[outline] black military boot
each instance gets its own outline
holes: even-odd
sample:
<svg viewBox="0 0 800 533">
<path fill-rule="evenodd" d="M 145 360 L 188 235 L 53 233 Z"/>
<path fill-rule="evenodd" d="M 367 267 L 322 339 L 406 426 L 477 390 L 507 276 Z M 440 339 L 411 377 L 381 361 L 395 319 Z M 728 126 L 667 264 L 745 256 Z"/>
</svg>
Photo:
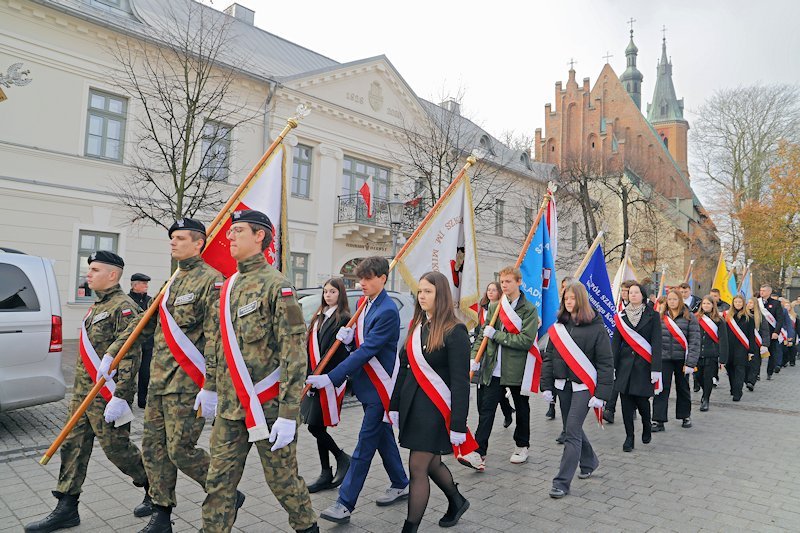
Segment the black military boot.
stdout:
<svg viewBox="0 0 800 533">
<path fill-rule="evenodd" d="M 336 473 L 331 483 L 332 488 L 336 488 L 341 485 L 350 466 L 351 458 L 348 454 L 341 450 L 340 456 L 336 458 L 337 468 Z"/>
<path fill-rule="evenodd" d="M 78 495 L 68 495 L 54 490 L 53 494 L 58 500 L 57 506 L 48 516 L 41 520 L 29 524 L 24 527 L 25 533 L 45 533 L 59 530 L 61 529 L 74 527 L 80 524 L 80 519 L 78 511 Z"/>
<path fill-rule="evenodd" d="M 325 490 L 333 488 L 332 482 L 334 477 L 332 471 L 330 467 L 326 468 L 323 468 L 320 475 L 318 479 L 312 483 L 308 485 L 308 493 L 316 493 Z"/>
<path fill-rule="evenodd" d="M 134 516 L 139 517 L 144 517 L 149 516 L 153 514 L 153 506 L 151 498 L 149 494 L 149 484 L 145 484 L 144 488 L 145 494 L 143 501 L 135 507 L 133 512 Z"/>
<path fill-rule="evenodd" d="M 172 508 L 152 504 L 152 508 L 153 512 L 148 523 L 139 533 L 172 533 L 172 523 L 170 517 Z"/>
</svg>

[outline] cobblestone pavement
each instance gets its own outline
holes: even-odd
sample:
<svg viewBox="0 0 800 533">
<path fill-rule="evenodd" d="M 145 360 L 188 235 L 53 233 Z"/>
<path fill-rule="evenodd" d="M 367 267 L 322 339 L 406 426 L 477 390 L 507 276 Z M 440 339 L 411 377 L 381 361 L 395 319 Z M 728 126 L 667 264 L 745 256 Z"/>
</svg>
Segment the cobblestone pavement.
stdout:
<svg viewBox="0 0 800 533">
<path fill-rule="evenodd" d="M 638 439 L 633 453 L 622 453 L 624 432 L 620 421 L 603 429 L 587 418 L 585 429 L 602 463 L 594 478 L 573 481 L 571 495 L 558 501 L 547 495 L 563 449 L 555 443 L 562 422 L 544 419 L 545 406 L 540 398 L 532 398 L 532 439 L 529 463 L 517 466 L 507 462 L 513 449 L 512 428 L 502 429 L 502 416 L 498 416 L 484 473 L 474 472 L 446 459 L 471 507 L 453 532 L 603 531 L 800 531 L 800 405 L 796 391 L 800 390 L 800 367 L 786 369 L 769 382 L 764 379 L 737 404 L 727 395 L 727 376 L 722 373 L 720 387 L 713 393 L 710 412 L 700 413 L 695 402 L 692 429 L 683 429 L 673 421 L 646 446 Z M 0 531 L 21 531 L 23 524 L 48 513 L 56 503 L 49 492 L 54 488 L 60 461 L 58 453 L 46 467 L 37 462 L 65 420 L 66 401 L 0 415 Z M 147 521 L 133 517 L 132 510 L 143 495 L 106 458 L 96 445 L 81 501 L 81 525 L 69 531 L 139 531 Z M 251 452 L 240 488 L 248 497 L 238 516 L 235 531 L 252 532 L 290 531 L 285 514 L 267 488 L 256 456 Z M 350 525 L 336 526 L 321 519 L 323 531 L 383 533 L 400 530 L 405 514 L 405 503 L 386 508 L 374 506 L 375 499 L 389 482 L 377 455 Z M 175 531 L 196 531 L 200 525 L 200 506 L 205 494 L 189 479 L 180 475 L 178 486 L 179 503 L 173 514 Z M 353 449 L 362 414 L 356 406 L 344 409 L 342 424 L 331 432 L 335 439 L 348 453 Z M 311 482 L 319 470 L 315 442 L 304 428 L 299 429 L 299 456 L 301 474 Z M 434 485 L 421 531 L 440 531 L 436 523 L 447 507 L 443 496 Z M 311 496 L 318 513 L 335 500 L 335 490 Z M 142 412 L 136 407 L 132 434 L 136 442 L 140 442 Z M 474 430 L 478 418 L 473 405 L 469 419 Z M 207 447 L 210 431 L 207 427 L 199 442 Z M 65 353 L 65 368 L 74 362 L 74 353 Z"/>
</svg>

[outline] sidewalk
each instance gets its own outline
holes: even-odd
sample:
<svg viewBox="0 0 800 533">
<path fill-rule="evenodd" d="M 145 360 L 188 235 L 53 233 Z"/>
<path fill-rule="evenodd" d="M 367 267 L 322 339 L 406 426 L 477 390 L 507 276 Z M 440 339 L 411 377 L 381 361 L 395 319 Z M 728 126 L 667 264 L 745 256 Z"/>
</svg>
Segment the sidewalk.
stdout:
<svg viewBox="0 0 800 533">
<path fill-rule="evenodd" d="M 589 418 L 584 426 L 602 463 L 595 478 L 573 481 L 571 495 L 561 500 L 550 499 L 547 494 L 559 463 L 562 448 L 554 442 L 561 429 L 561 417 L 549 422 L 544 418 L 545 406 L 539 397 L 532 398 L 532 439 L 529 463 L 515 467 L 507 461 L 513 450 L 512 428 L 502 429 L 502 416 L 498 416 L 487 459 L 487 472 L 477 473 L 457 464 L 451 456 L 445 460 L 472 506 L 452 532 L 596 531 L 798 531 L 800 527 L 800 406 L 797 393 L 800 388 L 800 367 L 788 368 L 767 383 L 765 371 L 753 394 L 746 391 L 742 401 L 734 404 L 727 393 L 728 378 L 723 371 L 719 388 L 712 395 L 710 412 L 700 413 L 696 402 L 693 411 L 694 428 L 684 430 L 672 420 L 664 433 L 654 434 L 651 445 L 642 445 L 638 431 L 635 452 L 622 453 L 624 433 L 619 412 L 617 423 L 602 430 Z M 56 503 L 49 493 L 55 486 L 60 460 L 58 453 L 46 467 L 37 462 L 63 423 L 67 401 L 0 415 L 0 531 L 20 531 L 23 524 L 47 514 Z M 132 510 L 143 495 L 95 448 L 81 500 L 81 526 L 68 531 L 139 531 L 148 520 L 133 517 Z M 256 454 L 251 452 L 240 488 L 248 496 L 233 531 L 256 532 L 290 531 L 285 514 L 267 488 Z M 388 483 L 377 455 L 350 525 L 340 527 L 320 519 L 324 531 L 385 533 L 400 530 L 405 516 L 405 503 L 382 509 L 373 503 Z M 200 508 L 204 495 L 198 486 L 181 474 L 178 485 L 179 506 L 174 510 L 174 531 L 196 531 L 200 525 Z M 301 474 L 310 482 L 320 473 L 315 442 L 304 427 L 300 427 L 298 455 Z M 331 432 L 338 444 L 351 453 L 361 421 L 361 410 L 355 406 L 344 409 L 342 424 Z M 420 531 L 444 531 L 435 524 L 448 506 L 442 494 L 432 485 L 430 502 Z M 335 500 L 335 490 L 311 496 L 317 513 Z M 134 441 L 140 443 L 142 411 L 135 407 Z M 474 429 L 478 420 L 473 401 L 469 425 Z M 211 427 L 207 427 L 199 443 L 207 448 Z M 405 461 L 409 452 L 400 450 Z"/>
</svg>

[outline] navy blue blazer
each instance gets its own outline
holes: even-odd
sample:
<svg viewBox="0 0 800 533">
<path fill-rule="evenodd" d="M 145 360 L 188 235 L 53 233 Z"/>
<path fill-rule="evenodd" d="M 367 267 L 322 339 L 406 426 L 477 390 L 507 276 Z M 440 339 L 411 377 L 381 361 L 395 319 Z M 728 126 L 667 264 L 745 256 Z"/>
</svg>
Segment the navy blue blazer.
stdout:
<svg viewBox="0 0 800 533">
<path fill-rule="evenodd" d="M 328 374 L 333 384 L 338 387 L 349 377 L 353 391 L 362 404 L 380 404 L 381 400 L 374 386 L 362 368 L 372 357 L 376 357 L 386 371 L 391 375 L 397 355 L 397 346 L 400 328 L 400 321 L 398 309 L 384 289 L 375 299 L 364 320 L 364 343 L 357 349 L 351 352 L 349 356 Z"/>
</svg>

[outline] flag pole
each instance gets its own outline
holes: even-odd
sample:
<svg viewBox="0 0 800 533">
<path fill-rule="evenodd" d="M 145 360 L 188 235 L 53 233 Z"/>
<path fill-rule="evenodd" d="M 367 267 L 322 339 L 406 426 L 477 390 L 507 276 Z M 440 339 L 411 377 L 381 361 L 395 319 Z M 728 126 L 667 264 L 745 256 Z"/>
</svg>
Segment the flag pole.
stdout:
<svg viewBox="0 0 800 533">
<path fill-rule="evenodd" d="M 661 278 L 659 284 L 657 296 L 657 298 L 661 296 L 665 287 L 665 282 L 666 268 L 667 268 L 666 264 L 662 265 Z"/>
<path fill-rule="evenodd" d="M 408 248 L 425 226 L 435 215 L 441 202 L 450 196 L 459 182 L 463 179 L 467 171 L 471 166 L 475 165 L 481 156 L 476 150 L 466 159 L 466 163 L 441 195 L 437 201 L 394 257 L 390 263 L 389 268 L 389 273 L 399 263 L 399 259 L 404 255 Z M 312 375 L 317 375 L 322 374 L 324 370 L 338 349 L 341 344 L 340 340 L 336 339 L 320 362 L 313 370 Z M 363 311 L 368 301 L 365 297 L 361 303 L 353 314 L 345 327 L 351 328 L 356 322 L 359 316 Z M 301 397 L 305 396 L 310 391 L 310 385 L 306 384 L 302 392 Z"/>
<path fill-rule="evenodd" d="M 684 280 L 685 283 L 688 283 L 693 271 L 693 265 L 695 261 L 693 258 L 691 261 L 690 259 L 690 264 L 687 270 Z"/>
<path fill-rule="evenodd" d="M 298 126 L 299 120 L 308 115 L 309 111 L 302 103 L 297 109 L 296 116 L 289 118 L 286 125 L 251 171 L 230 197 L 222 209 L 207 228 L 209 236 L 206 242 L 209 242 L 218 231 L 224 218 L 233 208 L 241 195 L 288 133 Z M 180 272 L 177 268 L 152 301 L 149 307 L 140 318 L 138 323 L 118 352 L 111 363 L 109 371 L 115 369 L 136 341 L 159 307 L 165 292 Z M 40 461 L 40 465 L 46 465 L 78 422 L 107 381 L 101 376 L 69 419 L 59 434 L 44 454 Z"/>
<path fill-rule="evenodd" d="M 573 277 L 577 279 L 582 275 L 590 260 L 592 255 L 600 244 L 601 240 L 604 235 L 604 231 L 601 230 L 597 235 L 594 240 L 592 244 L 585 255 L 582 261 L 576 270 Z"/>
<path fill-rule="evenodd" d="M 555 183 L 550 182 L 537 215 L 524 242 L 522 249 L 515 263 L 515 268 L 519 268 L 527 252 L 533 237 L 537 230 L 544 213 L 557 187 Z M 488 344 L 488 338 L 484 336 L 475 357 L 474 362 L 479 363 Z M 493 327 L 499 315 L 500 307 L 501 306 L 497 305 L 493 314 L 487 325 Z M 474 373 L 470 370 L 470 379 Z"/>
<path fill-rule="evenodd" d="M 629 258 L 628 254 L 630 250 L 630 239 L 625 241 L 626 246 L 625 250 L 625 254 L 622 260 L 620 268 L 617 273 L 624 272 L 624 268 L 629 265 Z M 614 289 L 614 300 L 615 306 L 619 306 L 619 299 L 620 299 L 623 280 L 620 279 L 617 285 Z M 616 274 L 615 276 L 615 282 L 616 280 Z M 617 307 L 618 311 L 620 309 Z"/>
</svg>

